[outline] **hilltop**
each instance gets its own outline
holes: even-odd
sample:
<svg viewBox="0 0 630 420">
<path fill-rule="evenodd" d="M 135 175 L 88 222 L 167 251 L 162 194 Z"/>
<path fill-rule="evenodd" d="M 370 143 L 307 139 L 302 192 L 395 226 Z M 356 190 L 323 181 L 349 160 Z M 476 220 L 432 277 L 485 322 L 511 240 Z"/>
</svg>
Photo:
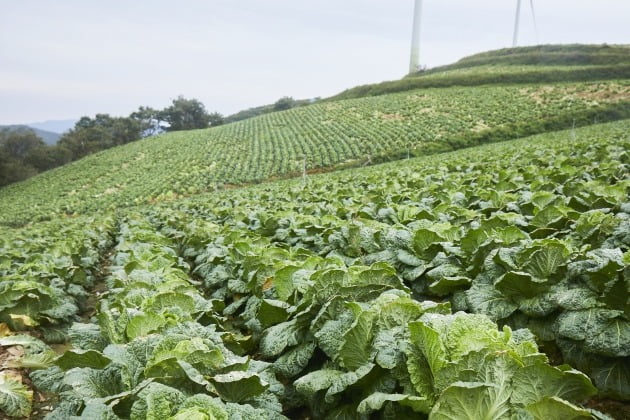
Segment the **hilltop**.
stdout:
<svg viewBox="0 0 630 420">
<path fill-rule="evenodd" d="M 508 84 L 553 83 L 576 81 L 622 79 L 630 79 L 630 45 L 546 45 L 527 47 L 509 48 L 481 53 L 466 57 L 453 64 L 438 67 L 406 76 L 403 79 L 353 87 L 326 100 L 337 100 L 379 95 L 421 88 L 459 86 L 475 86 L 487 84 Z"/>
</svg>

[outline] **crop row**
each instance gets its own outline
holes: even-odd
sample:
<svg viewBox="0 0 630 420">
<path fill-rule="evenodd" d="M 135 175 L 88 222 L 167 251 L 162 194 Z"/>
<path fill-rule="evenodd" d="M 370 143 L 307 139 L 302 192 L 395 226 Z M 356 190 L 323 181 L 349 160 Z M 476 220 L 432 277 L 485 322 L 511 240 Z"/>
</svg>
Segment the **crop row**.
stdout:
<svg viewBox="0 0 630 420">
<path fill-rule="evenodd" d="M 497 146 L 472 156 L 459 153 L 416 166 L 388 167 L 312 179 L 307 185 L 291 183 L 233 192 L 206 202 L 198 201 L 181 207 L 192 216 L 238 227 L 243 226 L 290 248 L 310 250 L 321 256 L 342 258 L 347 265 L 388 261 L 407 282 L 417 298 L 451 302 L 455 309 L 484 314 L 503 324 L 531 329 L 550 354 L 561 354 L 563 359 L 589 373 L 603 393 L 629 400 L 630 299 L 629 288 L 630 239 L 629 168 L 627 122 L 606 127 L 580 131 L 576 140 L 570 132 L 544 137 L 540 141 Z"/>
<path fill-rule="evenodd" d="M 279 419 L 297 416 L 371 418 L 416 418 L 428 415 L 431 419 L 501 417 L 543 419 L 560 415 L 590 417 L 602 414 L 581 408 L 568 401 L 581 401 L 597 392 L 585 375 L 567 366 L 551 367 L 527 330 L 499 329 L 484 315 L 451 314 L 450 305 L 416 301 L 390 265 L 383 263 L 347 266 L 342 258 L 323 258 L 305 250 L 292 250 L 272 245 L 268 240 L 251 233 L 202 222 L 191 228 L 184 213 L 170 213 L 150 222 L 135 214 L 123 222 L 111 259 L 108 291 L 102 297 L 93 323 L 75 323 L 69 332 L 74 347 L 30 375 L 38 389 L 58 394 L 61 402 L 47 418 L 160 418 Z M 31 345 L 30 358 L 47 351 L 44 345 Z M 27 343 L 23 337 L 12 336 L 0 344 Z M 187 276 L 192 268 L 200 283 Z M 162 219 L 161 230 L 152 224 Z"/>
<path fill-rule="evenodd" d="M 21 329 L 40 326 L 49 341 L 64 340 L 62 328 L 77 320 L 80 313 L 88 309 L 91 293 L 98 275 L 100 258 L 110 245 L 112 240 L 111 233 L 115 226 L 114 218 L 108 217 L 95 219 L 61 220 L 39 224 L 22 230 L 7 229 L 0 240 L 0 321 L 15 329 Z"/>
</svg>

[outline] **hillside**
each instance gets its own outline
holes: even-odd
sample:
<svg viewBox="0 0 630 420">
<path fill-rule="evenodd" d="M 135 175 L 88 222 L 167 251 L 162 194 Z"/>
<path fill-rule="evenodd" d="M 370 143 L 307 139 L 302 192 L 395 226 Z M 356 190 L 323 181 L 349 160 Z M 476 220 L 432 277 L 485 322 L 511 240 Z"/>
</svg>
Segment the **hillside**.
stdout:
<svg viewBox="0 0 630 420">
<path fill-rule="evenodd" d="M 566 45 L 544 45 L 524 47 L 508 48 L 484 52 L 465 57 L 453 64 L 438 67 L 425 72 L 419 72 L 409 77 L 421 76 L 428 73 L 434 73 L 482 65 L 509 66 L 517 65 L 560 66 L 602 66 L 627 65 L 629 60 L 630 45 L 593 45 L 570 44 Z"/>
<path fill-rule="evenodd" d="M 0 223 L 17 224 L 61 214 L 88 214 L 97 210 L 129 206 L 275 178 L 301 175 L 305 168 L 309 172 L 362 165 L 452 150 L 477 144 L 511 139 L 546 131 L 630 117 L 630 79 L 616 81 L 577 83 L 437 88 L 333 102 L 319 103 L 205 130 L 173 133 L 143 140 L 99 153 L 0 190 Z"/>
<path fill-rule="evenodd" d="M 326 100 L 337 100 L 373 96 L 422 88 L 461 86 L 477 86 L 487 84 L 507 84 L 552 83 L 576 81 L 622 79 L 630 78 L 630 45 L 607 45 L 545 45 L 530 47 L 510 48 L 486 52 L 463 58 L 454 64 L 438 67 L 407 76 L 403 79 L 353 87 Z"/>
<path fill-rule="evenodd" d="M 336 417 L 357 418 L 493 418 L 498 409 L 507 418 L 535 420 L 562 418 L 604 419 L 599 409 L 618 419 L 629 418 L 630 296 L 627 289 L 630 260 L 630 119 L 375 166 L 204 194 L 192 198 L 44 222 L 18 229 L 0 228 L 1 346 L 11 370 L 2 374 L 13 397 L 11 411 L 27 416 L 30 410 L 29 387 L 34 387 L 40 415 L 55 409 L 54 418 L 224 418 L 298 419 Z"/>
</svg>

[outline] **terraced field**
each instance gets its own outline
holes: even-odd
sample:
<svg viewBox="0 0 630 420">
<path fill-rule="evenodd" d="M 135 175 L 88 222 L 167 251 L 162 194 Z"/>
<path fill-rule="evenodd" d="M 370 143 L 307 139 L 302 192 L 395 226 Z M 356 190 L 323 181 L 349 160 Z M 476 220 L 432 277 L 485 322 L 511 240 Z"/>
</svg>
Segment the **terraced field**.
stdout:
<svg viewBox="0 0 630 420">
<path fill-rule="evenodd" d="M 20 228 L 3 227 L 0 245 L 0 349 L 5 369 L 0 375 L 0 407 L 9 415 L 25 416 L 32 410 L 53 419 L 72 418 L 296 418 L 516 418 L 520 419 L 607 418 L 593 407 L 627 419 L 630 394 L 630 121 L 625 120 L 383 165 L 205 194 L 189 199 L 108 211 L 100 196 L 82 195 L 84 211 L 99 209 L 88 216 L 65 217 Z M 507 89 L 516 99 L 555 106 L 596 100 L 586 90 L 569 85 L 551 90 L 536 88 Z M 375 119 L 385 127 L 391 120 L 375 113 L 394 114 L 381 103 L 360 113 L 350 100 L 336 109 L 310 108 L 314 119 L 332 114 Z M 48 216 L 54 206 L 41 205 L 10 215 Z M 626 84 L 605 84 L 590 93 L 624 91 Z M 65 194 L 64 187 L 50 180 L 48 195 Z M 403 120 L 418 116 L 418 107 L 407 114 L 403 106 L 396 108 Z M 295 113 L 281 113 L 256 123 L 279 121 Z M 150 156 L 127 155 L 139 165 Z M 430 102 L 431 113 L 449 102 Z M 471 131 L 477 119 L 462 124 Z"/>
<path fill-rule="evenodd" d="M 412 156 L 422 156 L 488 142 L 511 139 L 549 130 L 630 117 L 630 81 L 618 81 L 540 85 L 488 86 L 469 88 L 424 89 L 389 95 L 318 104 L 263 116 L 211 129 L 176 133 L 150 138 L 100 153 L 0 190 L 0 223 L 13 225 L 65 215 L 88 214 L 97 211 L 172 199 L 231 186 L 263 181 L 275 177 L 290 177 L 307 172 L 362 165 Z"/>
</svg>

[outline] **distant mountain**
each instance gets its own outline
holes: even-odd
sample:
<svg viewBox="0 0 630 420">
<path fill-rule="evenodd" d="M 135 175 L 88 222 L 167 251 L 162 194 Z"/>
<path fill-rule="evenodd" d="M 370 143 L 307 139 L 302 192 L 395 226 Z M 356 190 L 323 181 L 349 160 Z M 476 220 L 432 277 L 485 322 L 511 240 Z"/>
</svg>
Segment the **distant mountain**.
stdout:
<svg viewBox="0 0 630 420">
<path fill-rule="evenodd" d="M 74 127 L 76 120 L 72 119 L 68 119 L 66 120 L 50 120 L 42 122 L 37 122 L 24 124 L 0 125 L 0 129 L 8 128 L 12 130 L 18 130 L 31 129 L 47 144 L 51 145 L 55 144 L 60 138 L 62 134 Z"/>
<path fill-rule="evenodd" d="M 53 145 L 57 143 L 61 136 L 61 134 L 59 133 L 43 130 L 27 125 L 6 125 L 4 126 L 0 126 L 0 129 L 8 129 L 12 131 L 16 131 L 31 130 L 42 139 L 45 143 L 49 145 Z"/>
<path fill-rule="evenodd" d="M 68 119 L 66 120 L 50 120 L 42 122 L 27 123 L 26 125 L 30 127 L 38 129 L 55 133 L 62 134 L 67 131 L 73 128 L 77 120 L 73 119 Z"/>
</svg>

